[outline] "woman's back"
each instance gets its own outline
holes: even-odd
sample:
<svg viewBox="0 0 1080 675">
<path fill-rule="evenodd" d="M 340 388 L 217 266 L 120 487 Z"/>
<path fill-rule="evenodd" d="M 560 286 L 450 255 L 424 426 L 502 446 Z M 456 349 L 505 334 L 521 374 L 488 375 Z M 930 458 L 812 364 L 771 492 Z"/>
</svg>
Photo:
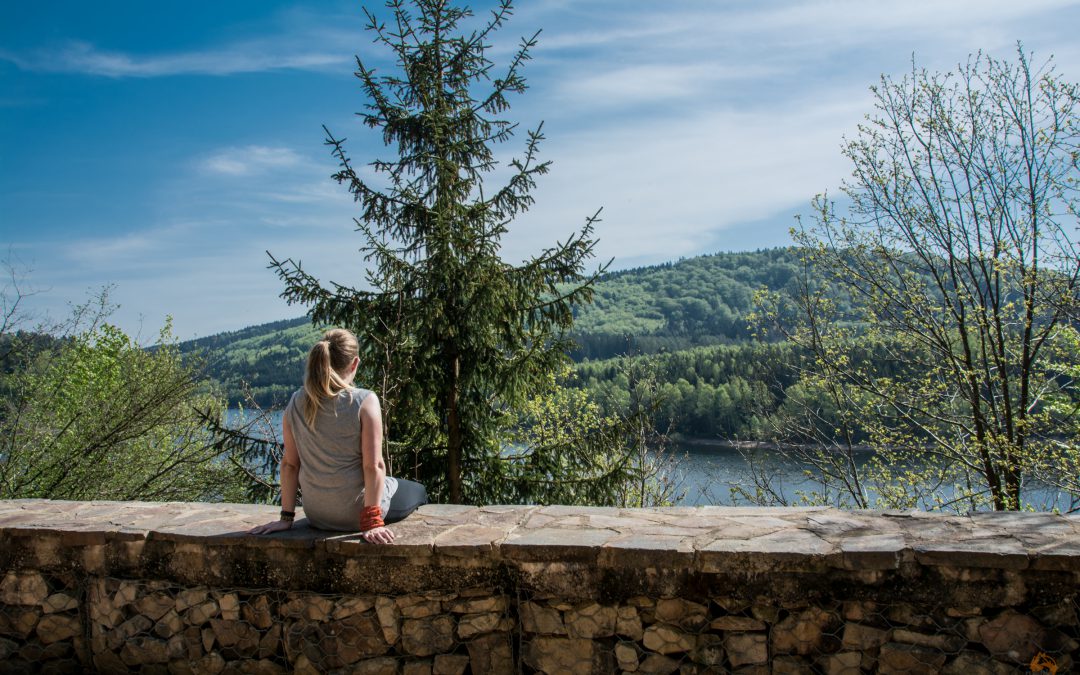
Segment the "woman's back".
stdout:
<svg viewBox="0 0 1080 675">
<path fill-rule="evenodd" d="M 352 531 L 357 529 L 363 502 L 364 477 L 360 441 L 360 407 L 371 391 L 350 387 L 323 401 L 311 426 L 306 422 L 304 412 L 305 393 L 302 388 L 293 394 L 285 411 L 300 458 L 299 480 L 305 513 L 313 526 L 323 529 Z M 383 510 L 385 511 L 393 492 L 393 486 L 388 484 L 383 496 Z"/>
</svg>

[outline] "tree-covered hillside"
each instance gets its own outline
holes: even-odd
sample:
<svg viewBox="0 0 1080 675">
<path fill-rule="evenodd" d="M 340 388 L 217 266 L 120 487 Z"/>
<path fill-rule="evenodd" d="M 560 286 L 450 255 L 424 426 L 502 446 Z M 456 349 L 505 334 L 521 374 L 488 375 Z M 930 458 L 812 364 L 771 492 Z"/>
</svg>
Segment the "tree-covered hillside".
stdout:
<svg viewBox="0 0 1080 675">
<path fill-rule="evenodd" d="M 185 354 L 200 354 L 206 359 L 206 374 L 222 387 L 231 405 L 244 402 L 248 391 L 259 405 L 271 407 L 283 405 L 289 395 L 302 383 L 304 362 L 311 346 L 319 337 L 322 331 L 312 326 L 306 316 L 244 328 L 237 331 L 219 334 L 182 343 L 181 348 Z"/>
<path fill-rule="evenodd" d="M 608 273 L 597 283 L 594 302 L 580 311 L 575 324 L 575 339 L 581 347 L 570 355 L 579 363 L 609 358 L 629 352 L 644 353 L 673 352 L 699 346 L 745 342 L 752 336 L 746 318 L 753 306 L 753 294 L 761 288 L 790 293 L 800 268 L 799 252 L 791 247 L 756 251 L 706 255 L 658 265 Z M 260 405 L 280 405 L 301 382 L 304 357 L 320 332 L 302 317 L 248 328 L 183 343 L 184 351 L 202 351 L 208 358 L 208 375 L 223 385 L 231 403 L 242 400 L 244 382 Z"/>
<path fill-rule="evenodd" d="M 664 264 L 609 273 L 597 287 L 593 304 L 581 312 L 575 324 L 579 348 L 573 355 L 576 360 L 606 358 L 631 350 L 646 353 L 677 350 L 693 346 L 748 340 L 751 332 L 745 317 L 752 307 L 754 292 L 764 287 L 779 292 L 790 292 L 800 265 L 798 250 L 791 248 L 778 248 L 750 252 L 720 253 L 695 257 Z"/>
</svg>

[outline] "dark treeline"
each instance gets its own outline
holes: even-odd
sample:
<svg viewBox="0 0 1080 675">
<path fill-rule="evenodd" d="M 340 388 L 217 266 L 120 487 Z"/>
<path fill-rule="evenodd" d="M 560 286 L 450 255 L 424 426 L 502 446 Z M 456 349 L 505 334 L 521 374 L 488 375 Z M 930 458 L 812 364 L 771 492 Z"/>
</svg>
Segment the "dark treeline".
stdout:
<svg viewBox="0 0 1080 675">
<path fill-rule="evenodd" d="M 654 422 L 661 429 L 671 428 L 684 436 L 730 440 L 772 440 L 776 434 L 774 416 L 785 412 L 789 392 L 798 385 L 799 406 L 812 406 L 822 413 L 824 424 L 830 420 L 833 406 L 821 392 L 809 390 L 800 384 L 800 369 L 807 355 L 789 343 L 747 342 L 708 346 L 638 357 L 646 361 L 647 371 L 660 382 L 658 410 Z M 624 405 L 633 386 L 617 358 L 577 363 L 575 384 L 585 388 L 600 401 L 611 407 Z M 896 346 L 866 340 L 852 349 L 849 357 L 884 377 L 905 376 L 902 364 L 896 360 Z"/>
</svg>

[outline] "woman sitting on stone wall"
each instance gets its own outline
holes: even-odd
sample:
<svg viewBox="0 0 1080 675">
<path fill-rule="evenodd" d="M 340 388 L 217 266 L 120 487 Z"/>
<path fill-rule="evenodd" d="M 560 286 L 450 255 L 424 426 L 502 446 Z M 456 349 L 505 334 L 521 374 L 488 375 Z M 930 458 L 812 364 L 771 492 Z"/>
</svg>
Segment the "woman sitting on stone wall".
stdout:
<svg viewBox="0 0 1080 675">
<path fill-rule="evenodd" d="M 314 346 L 308 356 L 304 386 L 293 394 L 286 408 L 282 421 L 285 452 L 281 467 L 281 519 L 249 530 L 253 534 L 264 534 L 288 529 L 292 526 L 298 485 L 302 491 L 304 513 L 314 528 L 342 531 L 360 531 L 367 542 L 382 544 L 392 543 L 395 534 L 384 525 L 402 519 L 428 500 L 425 488 L 419 483 L 387 476 L 382 453 L 382 420 L 378 397 L 372 391 L 354 387 L 353 383 L 359 363 L 357 338 L 345 329 L 332 329 Z"/>
</svg>

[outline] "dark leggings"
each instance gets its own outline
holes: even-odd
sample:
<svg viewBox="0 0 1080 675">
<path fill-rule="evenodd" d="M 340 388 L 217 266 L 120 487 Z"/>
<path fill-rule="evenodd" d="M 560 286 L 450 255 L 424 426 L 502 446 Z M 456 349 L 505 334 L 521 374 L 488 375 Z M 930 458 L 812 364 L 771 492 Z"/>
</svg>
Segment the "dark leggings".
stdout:
<svg viewBox="0 0 1080 675">
<path fill-rule="evenodd" d="M 397 478 L 398 486 L 390 501 L 384 521 L 388 524 L 404 519 L 419 507 L 429 502 L 425 487 L 419 483 L 405 479 Z"/>
</svg>

